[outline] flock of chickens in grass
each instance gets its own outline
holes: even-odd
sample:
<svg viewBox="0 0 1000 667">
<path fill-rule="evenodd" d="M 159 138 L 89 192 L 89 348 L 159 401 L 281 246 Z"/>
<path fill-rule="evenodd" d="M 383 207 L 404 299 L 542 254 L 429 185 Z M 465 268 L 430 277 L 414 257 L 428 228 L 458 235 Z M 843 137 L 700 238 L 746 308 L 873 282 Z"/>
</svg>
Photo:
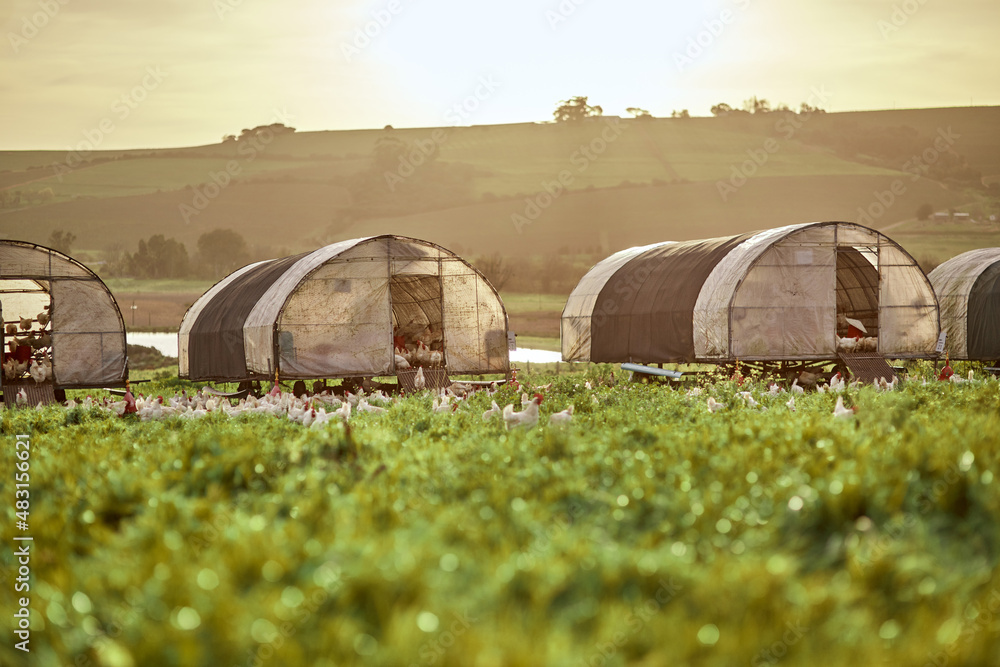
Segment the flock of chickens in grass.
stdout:
<svg viewBox="0 0 1000 667">
<path fill-rule="evenodd" d="M 839 394 L 832 414 L 834 418 L 841 419 L 854 417 L 858 410 L 857 406 L 847 407 L 844 402 L 844 392 L 849 389 L 856 390 L 866 386 L 864 382 L 847 380 L 837 371 L 826 385 L 816 382 L 815 377 L 810 383 L 817 393 L 832 393 Z M 784 404 L 791 413 L 796 411 L 795 397 L 806 393 L 806 388 L 800 385 L 797 377 L 788 390 L 775 383 L 771 383 L 765 393 L 771 398 L 786 393 L 791 395 Z M 939 375 L 938 380 L 950 382 L 956 384 L 975 381 L 974 371 L 969 370 L 967 380 L 954 374 L 948 361 Z M 750 408 L 759 408 L 767 411 L 767 406 L 762 406 L 750 391 L 741 391 L 734 394 L 734 399 Z M 876 393 L 891 392 L 897 389 L 898 377 L 894 376 L 891 382 L 882 377 L 871 382 Z M 712 396 L 708 396 L 706 402 L 709 413 L 716 413 L 724 410 L 729 406 Z M 689 397 L 699 397 L 703 392 L 702 387 L 695 387 L 686 392 Z M 732 378 L 741 384 L 743 378 L 738 373 Z M 927 380 L 923 378 L 922 385 L 928 384 Z"/>
<path fill-rule="evenodd" d="M 167 399 L 161 396 L 135 397 L 127 391 L 123 400 L 98 399 L 88 396 L 82 401 L 69 400 L 66 408 L 98 409 L 112 415 L 125 416 L 134 414 L 141 421 L 154 421 L 169 418 L 196 419 L 215 414 L 231 417 L 247 414 L 259 414 L 285 418 L 312 429 L 318 429 L 332 421 L 347 421 L 359 413 L 383 414 L 396 402 L 400 401 L 400 396 L 390 396 L 379 390 L 367 394 L 363 391 L 337 396 L 329 392 L 298 397 L 291 393 L 281 391 L 277 386 L 262 397 L 247 396 L 234 405 L 228 397 L 215 395 L 204 388 L 189 396 L 186 391 Z M 530 429 L 539 423 L 539 407 L 544 397 L 538 392 L 531 397 L 522 392 L 521 398 L 522 410 L 516 411 L 512 403 L 501 410 L 494 399 L 491 408 L 481 415 L 484 422 L 500 417 L 507 429 Z M 466 406 L 465 399 L 473 390 L 469 384 L 456 382 L 444 389 L 433 391 L 432 411 L 436 413 L 453 413 Z M 564 424 L 572 421 L 573 405 L 549 416 L 549 424 Z M 22 389 L 16 397 L 16 405 L 26 406 L 27 398 Z M 496 386 L 481 390 L 495 394 Z"/>
<path fill-rule="evenodd" d="M 18 322 L 5 322 L 5 334 L 9 339 L 7 343 L 8 350 L 4 352 L 2 365 L 5 382 L 14 382 L 22 379 L 27 375 L 39 384 L 52 378 L 52 364 L 50 355 L 52 342 L 51 332 L 46 328 L 50 321 L 49 307 L 48 305 L 34 318 L 19 318 Z M 38 330 L 33 329 L 36 322 L 39 326 Z"/>
<path fill-rule="evenodd" d="M 355 413 L 385 413 L 401 396 L 390 396 L 379 390 L 366 394 L 362 388 L 356 395 L 348 391 L 338 396 L 329 390 L 312 395 L 299 396 L 284 392 L 276 385 L 262 397 L 248 396 L 233 406 L 229 398 L 204 388 L 190 396 L 185 392 L 165 400 L 162 396 L 136 397 L 127 389 L 123 400 L 85 398 L 82 402 L 67 401 L 66 408 L 95 408 L 118 416 L 136 415 L 142 422 L 170 418 L 194 419 L 214 414 L 234 417 L 243 414 L 263 414 L 285 418 L 315 430 L 334 420 L 346 422 Z M 34 318 L 20 318 L 18 322 L 5 323 L 9 349 L 2 363 L 5 382 L 22 380 L 26 373 L 38 384 L 52 379 L 50 318 L 49 305 Z M 423 369 L 443 366 L 443 353 L 426 344 L 425 340 L 399 336 L 395 340 L 396 368 L 401 369 L 416 367 L 413 384 L 416 393 L 430 392 L 433 396 L 432 411 L 436 413 L 454 412 L 466 405 L 465 400 L 474 391 L 481 390 L 493 395 L 498 391 L 497 383 L 487 386 L 458 382 L 441 389 L 430 389 Z M 501 409 L 494 399 L 491 408 L 482 414 L 483 421 L 502 419 L 506 429 L 531 429 L 539 423 L 542 393 L 529 394 L 521 392 L 521 410 L 510 404 Z M 844 391 L 865 386 L 857 381 L 848 383 L 838 371 L 825 386 L 812 375 L 805 383 L 820 393 L 840 393 L 832 416 L 837 419 L 854 417 L 858 407 L 844 406 Z M 796 411 L 795 398 L 806 391 L 797 378 L 787 390 L 773 382 L 765 392 L 770 400 L 786 391 L 791 396 L 784 404 L 790 412 Z M 567 409 L 549 415 L 548 424 L 555 425 L 570 423 L 575 408 L 571 404 Z M 765 409 L 750 391 L 738 391 L 733 398 L 747 407 Z M 890 382 L 884 378 L 874 381 L 874 388 L 878 393 L 896 390 L 896 377 Z M 708 396 L 706 402 L 709 413 L 717 413 L 729 407 L 714 396 Z M 958 383 L 966 381 L 953 373 L 949 363 L 937 379 Z M 27 394 L 22 387 L 16 394 L 14 403 L 20 407 L 27 406 Z M 705 390 L 698 385 L 685 392 L 688 397 L 700 397 Z M 738 373 L 732 378 L 742 385 L 743 378 Z M 511 380 L 517 388 L 516 374 Z M 552 385 L 538 387 L 544 391 Z M 968 380 L 974 379 L 970 370 Z"/>
</svg>

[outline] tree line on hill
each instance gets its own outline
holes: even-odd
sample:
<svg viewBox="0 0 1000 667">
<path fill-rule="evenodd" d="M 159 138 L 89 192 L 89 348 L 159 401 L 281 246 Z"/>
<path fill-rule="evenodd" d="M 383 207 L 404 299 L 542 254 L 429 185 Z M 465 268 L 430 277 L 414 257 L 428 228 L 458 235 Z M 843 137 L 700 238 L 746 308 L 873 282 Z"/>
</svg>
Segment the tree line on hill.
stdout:
<svg viewBox="0 0 1000 667">
<path fill-rule="evenodd" d="M 243 236 L 231 229 L 215 229 L 198 237 L 196 253 L 190 255 L 185 245 L 176 239 L 157 234 L 139 241 L 135 252 L 128 252 L 119 243 L 105 248 L 100 272 L 103 276 L 148 279 L 172 279 L 189 278 L 218 279 L 251 262 L 252 254 Z"/>
</svg>

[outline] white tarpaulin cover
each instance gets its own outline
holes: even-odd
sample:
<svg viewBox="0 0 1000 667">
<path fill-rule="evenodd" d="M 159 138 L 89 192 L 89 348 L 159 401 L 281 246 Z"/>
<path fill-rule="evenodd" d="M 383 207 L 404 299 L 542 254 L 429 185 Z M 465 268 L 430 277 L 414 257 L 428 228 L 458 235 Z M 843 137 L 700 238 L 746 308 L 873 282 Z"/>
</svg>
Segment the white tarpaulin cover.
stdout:
<svg viewBox="0 0 1000 667">
<path fill-rule="evenodd" d="M 118 305 L 102 280 L 79 262 L 57 251 L 33 244 L 3 239 L 0 243 L 0 296 L 4 321 L 11 322 L 24 318 L 34 319 L 46 304 L 50 306 L 50 322 L 44 327 L 37 323 L 33 326 L 40 332 L 42 328 L 51 332 L 51 351 L 53 383 L 61 388 L 115 386 L 123 385 L 127 372 L 127 352 L 124 324 Z"/>
<path fill-rule="evenodd" d="M 564 360 L 649 363 L 742 360 L 829 360 L 837 356 L 838 314 L 862 321 L 883 355 L 896 358 L 933 356 L 938 333 L 937 301 L 926 277 L 909 255 L 881 233 L 852 223 L 829 222 L 794 225 L 738 236 L 624 250 L 596 265 L 571 294 L 563 314 L 562 347 Z"/>
<path fill-rule="evenodd" d="M 425 241 L 396 236 L 383 236 L 342 241 L 298 256 L 258 263 L 227 277 L 197 301 L 187 313 L 179 331 L 180 371 L 182 378 L 224 380 L 274 375 L 276 368 L 283 378 L 326 378 L 387 375 L 395 372 L 393 334 L 400 327 L 436 332 L 442 342 L 445 366 L 449 373 L 505 373 L 509 369 L 506 312 L 497 292 L 475 268 L 449 251 Z"/>
</svg>

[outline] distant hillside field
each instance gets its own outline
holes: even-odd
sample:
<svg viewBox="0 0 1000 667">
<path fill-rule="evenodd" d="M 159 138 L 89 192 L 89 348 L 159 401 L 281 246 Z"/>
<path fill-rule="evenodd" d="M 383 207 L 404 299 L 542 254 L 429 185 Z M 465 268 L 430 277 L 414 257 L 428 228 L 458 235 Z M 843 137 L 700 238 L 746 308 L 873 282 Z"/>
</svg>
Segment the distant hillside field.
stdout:
<svg viewBox="0 0 1000 667">
<path fill-rule="evenodd" d="M 474 257 L 497 252 L 510 257 L 577 253 L 604 254 L 635 244 L 717 236 L 813 220 L 849 220 L 886 228 L 915 254 L 937 262 L 979 244 L 1000 244 L 997 229 L 987 221 L 1000 210 L 1000 185 L 984 186 L 1000 179 L 1000 107 L 978 107 L 801 115 L 784 113 L 681 119 L 597 118 L 574 124 L 528 123 L 515 125 L 262 134 L 247 139 L 184 149 L 118 151 L 75 154 L 62 151 L 0 152 L 0 235 L 44 244 L 55 229 L 76 234 L 75 248 L 96 259 L 111 245 L 133 251 L 139 241 L 158 233 L 182 241 L 193 256 L 199 236 L 214 229 L 233 228 L 260 257 L 296 252 L 353 236 L 395 232 L 425 238 Z M 968 211 L 977 222 L 962 231 L 945 224 L 914 223 L 920 205 Z"/>
</svg>

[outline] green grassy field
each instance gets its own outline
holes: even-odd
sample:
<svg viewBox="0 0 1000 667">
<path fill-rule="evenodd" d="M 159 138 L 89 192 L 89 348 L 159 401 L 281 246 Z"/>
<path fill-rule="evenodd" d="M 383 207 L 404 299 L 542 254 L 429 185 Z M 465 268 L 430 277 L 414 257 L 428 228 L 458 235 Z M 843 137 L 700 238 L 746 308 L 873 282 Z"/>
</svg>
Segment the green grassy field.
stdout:
<svg viewBox="0 0 1000 667">
<path fill-rule="evenodd" d="M 193 279 L 164 279 L 160 280 L 150 279 L 116 278 L 105 278 L 104 282 L 112 292 L 136 292 L 169 293 L 178 292 L 182 293 L 205 292 L 214 285 L 216 281 Z"/>
<path fill-rule="evenodd" d="M 714 382 L 699 397 L 659 386 L 609 384 L 609 367 L 593 367 L 588 375 L 548 377 L 540 426 L 524 433 L 480 418 L 492 398 L 477 394 L 454 412 L 432 413 L 429 395 L 406 398 L 381 415 L 362 415 L 311 430 L 279 417 L 250 416 L 140 422 L 85 409 L 3 410 L 5 519 L 13 527 L 14 433 L 30 435 L 31 647 L 35 665 L 411 665 L 723 665 L 990 664 L 1000 649 L 998 551 L 1000 384 L 995 380 L 962 384 L 912 381 L 900 391 L 882 395 L 867 387 L 847 392 L 856 417 L 833 419 L 833 395 L 798 395 L 794 413 L 757 383 Z M 0 662 L 20 661 L 9 617 L 0 624 Z M 574 403 L 575 420 L 564 428 L 546 424 L 547 416 Z M 143 388 L 167 395 L 185 385 L 169 379 Z M 750 389 L 763 406 L 750 409 L 734 393 Z M 16 609 L 12 581 L 0 593 L 5 609 Z M 13 572 L 12 546 L 0 550 L 4 574 Z M 729 406 L 714 415 L 704 405 L 710 394 Z M 517 398 L 510 388 L 493 397 L 501 405 Z"/>
<path fill-rule="evenodd" d="M 888 232 L 892 238 L 901 244 L 919 261 L 928 258 L 938 263 L 972 249 L 987 247 L 1000 247 L 1000 224 L 992 223 L 959 223 L 923 221 L 906 224 Z"/>
<path fill-rule="evenodd" d="M 517 344 L 519 348 L 534 349 L 553 351 L 561 351 L 560 339 L 558 338 L 524 335 L 517 335 Z"/>
<path fill-rule="evenodd" d="M 522 313 L 536 311 L 562 311 L 566 301 L 566 297 L 561 295 L 541 294 L 502 293 L 505 308 L 511 313 Z"/>
</svg>

